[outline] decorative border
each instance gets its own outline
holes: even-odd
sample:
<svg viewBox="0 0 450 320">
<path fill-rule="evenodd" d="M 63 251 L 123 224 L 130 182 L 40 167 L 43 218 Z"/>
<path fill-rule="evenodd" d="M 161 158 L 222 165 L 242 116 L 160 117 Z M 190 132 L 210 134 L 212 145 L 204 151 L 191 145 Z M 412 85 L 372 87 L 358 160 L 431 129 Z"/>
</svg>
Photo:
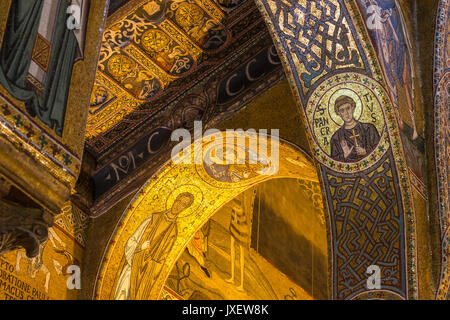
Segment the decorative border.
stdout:
<svg viewBox="0 0 450 320">
<path fill-rule="evenodd" d="M 450 68 L 448 52 L 450 8 L 448 0 L 440 0 L 437 11 L 434 52 L 434 78 L 433 82 L 434 88 L 434 136 L 436 173 L 437 177 L 438 215 L 440 223 L 441 235 L 441 270 L 440 281 L 435 298 L 439 300 L 449 299 L 450 275 L 450 208 L 449 189 L 450 185 L 449 178 L 450 173 L 449 166 L 450 149 L 449 142 L 450 138 L 449 125 L 450 112 L 448 103 L 450 99 L 448 90 L 450 83 Z"/>
</svg>

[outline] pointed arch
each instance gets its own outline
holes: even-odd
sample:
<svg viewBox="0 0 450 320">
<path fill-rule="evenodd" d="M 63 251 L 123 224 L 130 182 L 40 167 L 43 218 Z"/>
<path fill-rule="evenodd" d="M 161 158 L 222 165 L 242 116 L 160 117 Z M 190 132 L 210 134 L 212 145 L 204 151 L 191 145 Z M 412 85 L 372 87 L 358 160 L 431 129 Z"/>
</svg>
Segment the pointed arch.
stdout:
<svg viewBox="0 0 450 320">
<path fill-rule="evenodd" d="M 250 136 L 249 141 L 235 139 L 236 133 L 228 131 L 220 133 L 227 146 L 236 152 L 242 151 L 247 155 L 253 155 L 253 159 L 267 159 L 257 164 L 246 163 L 226 165 L 216 171 L 203 161 L 195 161 L 210 152 L 216 145 L 211 136 L 204 137 L 201 144 L 197 139 L 191 146 L 191 163 L 186 164 L 169 161 L 141 188 L 124 212 L 108 245 L 103 258 L 96 283 L 95 299 L 111 299 L 118 298 L 117 289 L 125 269 L 128 240 L 144 229 L 151 216 L 155 217 L 170 209 L 178 195 L 187 193 L 192 194 L 194 199 L 190 202 L 190 206 L 175 219 L 172 231 L 165 233 L 167 239 L 171 237 L 171 241 L 159 241 L 151 252 L 161 252 L 164 256 L 162 264 L 156 269 L 152 267 L 141 275 L 147 284 L 144 289 L 131 289 L 129 299 L 158 299 L 168 276 L 174 265 L 195 233 L 225 204 L 242 192 L 264 181 L 277 178 L 296 178 L 308 181 L 318 182 L 316 170 L 309 156 L 297 147 L 280 139 L 278 144 L 272 137 L 267 140 L 268 149 L 274 152 L 273 145 L 279 144 L 279 160 L 278 170 L 267 171 L 268 160 L 255 136 Z M 125 288 L 133 288 L 136 282 L 131 278 L 131 285 Z M 143 242 L 142 237 L 142 231 L 138 241 Z M 159 228 L 151 226 L 152 232 Z"/>
</svg>

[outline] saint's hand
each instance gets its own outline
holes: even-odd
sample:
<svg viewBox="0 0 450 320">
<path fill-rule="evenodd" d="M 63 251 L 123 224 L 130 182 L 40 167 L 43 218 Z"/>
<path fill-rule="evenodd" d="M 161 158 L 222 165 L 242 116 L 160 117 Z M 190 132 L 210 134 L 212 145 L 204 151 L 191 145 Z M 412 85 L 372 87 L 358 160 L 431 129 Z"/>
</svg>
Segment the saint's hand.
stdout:
<svg viewBox="0 0 450 320">
<path fill-rule="evenodd" d="M 344 154 L 344 158 L 347 158 L 350 154 L 352 151 L 354 147 L 352 146 L 350 149 L 346 141 L 344 140 L 341 141 L 341 146 L 343 150 Z"/>
<path fill-rule="evenodd" d="M 363 156 L 367 154 L 365 153 L 367 153 L 365 149 L 361 147 L 356 147 L 356 151 L 359 156 Z"/>
<path fill-rule="evenodd" d="M 145 249 L 149 248 L 150 244 L 150 240 L 149 242 L 148 240 L 144 242 L 141 246 L 141 250 L 145 250 Z"/>
</svg>

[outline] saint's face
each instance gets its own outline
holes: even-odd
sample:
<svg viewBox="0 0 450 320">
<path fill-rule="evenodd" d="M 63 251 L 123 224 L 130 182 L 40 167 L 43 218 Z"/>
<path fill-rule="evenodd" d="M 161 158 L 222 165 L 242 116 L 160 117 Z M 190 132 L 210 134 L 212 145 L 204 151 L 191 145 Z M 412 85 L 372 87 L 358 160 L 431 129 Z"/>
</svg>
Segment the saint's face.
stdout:
<svg viewBox="0 0 450 320">
<path fill-rule="evenodd" d="M 172 207 L 171 212 L 173 215 L 177 215 L 190 206 L 193 202 L 193 197 L 191 197 L 183 195 L 179 195 L 175 200 Z"/>
<path fill-rule="evenodd" d="M 345 123 L 350 123 L 353 121 L 354 107 L 349 103 L 343 105 L 338 108 L 338 115 L 342 118 Z"/>
</svg>

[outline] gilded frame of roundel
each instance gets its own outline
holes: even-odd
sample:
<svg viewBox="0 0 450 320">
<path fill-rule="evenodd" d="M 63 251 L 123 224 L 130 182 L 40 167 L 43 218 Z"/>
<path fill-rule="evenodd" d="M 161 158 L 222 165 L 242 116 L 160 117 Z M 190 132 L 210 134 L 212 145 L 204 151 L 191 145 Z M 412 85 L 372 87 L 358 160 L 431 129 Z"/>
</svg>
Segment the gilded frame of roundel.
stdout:
<svg viewBox="0 0 450 320">
<path fill-rule="evenodd" d="M 357 299 L 363 296 L 367 298 L 408 299 L 418 299 L 416 254 L 415 216 L 403 147 L 391 100 L 387 95 L 385 90 L 386 86 L 377 56 L 368 34 L 362 15 L 355 0 L 293 1 L 255 0 L 265 19 L 282 61 L 303 120 L 307 124 L 309 141 L 319 172 L 330 224 L 327 229 L 332 230 L 332 299 Z M 349 264 L 345 256 L 340 258 L 340 239 L 345 230 L 338 234 L 337 220 L 333 220 L 336 215 L 342 213 L 341 206 L 361 206 L 361 200 L 354 198 L 346 205 L 335 193 L 343 190 L 342 183 L 356 180 L 360 181 L 383 166 L 390 167 L 392 180 L 391 191 L 396 194 L 397 203 L 396 214 L 403 219 L 397 226 L 400 240 L 399 257 L 404 260 L 395 269 L 399 274 L 398 281 L 402 282 L 401 287 L 389 286 L 382 286 L 383 290 L 370 290 L 364 287 L 361 277 L 356 279 L 343 272 L 348 272 L 345 266 Z M 384 118 L 385 128 L 377 148 L 383 145 L 390 151 L 382 150 L 364 165 L 365 159 L 347 166 L 331 159 L 314 137 L 313 118 L 315 101 L 334 83 L 326 83 L 339 76 L 341 81 L 348 82 L 355 73 L 360 79 L 359 83 L 373 82 L 372 90 L 377 91 Z M 331 13 L 335 14 L 333 23 L 335 27 L 345 31 L 344 37 L 338 36 L 329 40 L 337 42 L 345 47 L 341 52 L 341 60 L 336 54 L 323 38 L 313 38 L 314 33 L 327 37 L 324 31 L 327 21 L 311 14 L 313 25 L 304 26 L 306 19 L 300 22 L 296 20 L 299 14 L 309 11 L 313 5 L 324 16 Z M 337 187 L 333 190 L 327 187 L 331 181 Z M 341 187 L 336 181 L 341 178 Z M 305 31 L 302 36 L 298 30 Z M 305 43 L 312 44 L 309 48 Z M 358 284 L 350 283 L 357 280 Z M 314 23 L 319 23 L 316 29 Z M 339 224 L 340 229 L 345 225 Z M 368 253 L 360 251 L 359 254 Z"/>
<path fill-rule="evenodd" d="M 301 150 L 287 142 L 280 140 L 279 145 L 279 163 L 278 170 L 274 175 L 262 174 L 251 165 L 246 178 L 235 182 L 226 182 L 208 172 L 204 163 L 195 164 L 193 159 L 202 153 L 193 152 L 187 157 L 192 157 L 192 164 L 175 164 L 171 159 L 141 188 L 122 215 L 106 248 L 96 280 L 94 295 L 94 299 L 114 299 L 114 293 L 120 273 L 123 268 L 125 244 L 130 237 L 150 214 L 163 211 L 169 207 L 169 203 L 176 193 L 188 192 L 194 195 L 193 208 L 185 215 L 176 219 L 177 237 L 165 259 L 161 270 L 147 295 L 132 297 L 132 299 L 159 299 L 166 280 L 175 263 L 192 237 L 199 228 L 211 218 L 214 213 L 234 197 L 255 185 L 271 179 L 280 178 L 296 178 L 315 182 L 319 182 L 312 160 Z M 203 145 L 194 143 L 190 146 L 195 150 L 206 150 L 212 146 L 211 140 L 205 136 Z M 252 149 L 252 146 L 243 146 L 248 150 L 252 150 L 258 154 L 258 149 Z M 270 138 L 267 144 L 271 150 L 272 141 Z M 222 132 L 224 140 L 230 133 Z M 329 218 L 324 210 L 325 219 Z"/>
</svg>

